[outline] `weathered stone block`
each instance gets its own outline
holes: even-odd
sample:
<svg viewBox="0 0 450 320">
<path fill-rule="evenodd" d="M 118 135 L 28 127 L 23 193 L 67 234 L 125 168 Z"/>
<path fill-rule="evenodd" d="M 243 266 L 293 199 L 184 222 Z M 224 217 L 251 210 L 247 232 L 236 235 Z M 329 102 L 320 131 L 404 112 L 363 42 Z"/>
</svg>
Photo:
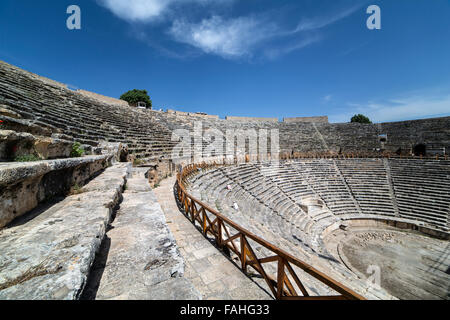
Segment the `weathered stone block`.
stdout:
<svg viewBox="0 0 450 320">
<path fill-rule="evenodd" d="M 0 165 L 0 228 L 5 226 L 16 218 L 35 208 L 39 203 L 57 196 L 67 194 L 73 186 L 82 186 L 96 173 L 110 165 L 111 156 L 91 156 L 89 157 L 43 161 L 28 163 L 15 163 Z"/>
<path fill-rule="evenodd" d="M 41 213 L 30 220 L 25 220 L 10 228 L 0 230 L 0 299 L 17 300 L 66 300 L 78 299 L 85 285 L 89 271 L 105 233 L 106 227 L 111 217 L 112 209 L 119 201 L 129 167 L 125 164 L 120 164 L 108 169 L 97 178 L 85 186 L 86 190 L 81 194 L 70 196 Z"/>
</svg>

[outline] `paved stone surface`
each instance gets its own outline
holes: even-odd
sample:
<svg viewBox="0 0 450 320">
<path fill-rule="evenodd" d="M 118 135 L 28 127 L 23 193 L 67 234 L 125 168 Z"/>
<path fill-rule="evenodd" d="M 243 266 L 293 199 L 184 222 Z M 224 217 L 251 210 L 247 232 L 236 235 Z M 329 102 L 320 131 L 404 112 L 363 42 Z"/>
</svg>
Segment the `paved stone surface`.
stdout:
<svg viewBox="0 0 450 320">
<path fill-rule="evenodd" d="M 370 266 L 378 266 L 380 273 L 380 285 L 393 295 L 401 299 L 416 300 L 450 299 L 450 276 L 449 272 L 450 260 L 450 244 L 446 241 L 423 236 L 419 234 L 400 232 L 394 229 L 381 229 L 358 227 L 350 227 L 346 231 L 336 230 L 332 235 L 337 238 L 343 238 L 338 248 L 339 254 L 348 267 L 363 278 Z"/>
<path fill-rule="evenodd" d="M 0 231 L 0 299 L 23 299 L 27 300 L 42 299 L 70 300 L 78 298 L 86 282 L 88 273 L 105 233 L 106 228 L 114 207 L 118 202 L 129 168 L 127 164 L 119 164 L 105 170 L 102 174 L 85 186 L 82 193 L 68 197 L 56 204 L 45 210 L 38 210 L 22 217 L 20 221 L 15 221 L 14 226 Z"/>
<path fill-rule="evenodd" d="M 89 156 L 77 158 L 64 159 L 19 163 L 10 163 L 0 164 L 0 228 L 5 226 L 16 218 L 28 212 L 33 209 L 40 203 L 56 196 L 62 196 L 68 193 L 71 187 L 76 185 L 81 186 L 85 184 L 92 176 L 108 166 L 111 162 L 112 155 L 105 155 L 101 156 Z"/>
<path fill-rule="evenodd" d="M 201 298 L 191 282 L 184 277 L 184 261 L 179 252 L 175 241 L 167 226 L 163 212 L 143 173 L 138 169 L 133 169 L 133 177 L 128 179 L 122 202 L 114 220 L 111 225 L 95 263 L 83 299 L 114 300 L 193 300 Z"/>
<path fill-rule="evenodd" d="M 265 291 L 263 283 L 260 279 L 256 279 L 258 283 L 248 277 L 240 271 L 238 267 L 218 250 L 209 240 L 205 238 L 179 210 L 174 199 L 173 188 L 176 179 L 173 177 L 162 181 L 159 187 L 154 190 L 160 204 L 165 214 L 170 229 L 173 233 L 181 253 L 186 262 L 185 276 L 192 282 L 205 300 L 234 300 L 238 299 L 255 300 L 267 300 L 273 298 Z"/>
</svg>

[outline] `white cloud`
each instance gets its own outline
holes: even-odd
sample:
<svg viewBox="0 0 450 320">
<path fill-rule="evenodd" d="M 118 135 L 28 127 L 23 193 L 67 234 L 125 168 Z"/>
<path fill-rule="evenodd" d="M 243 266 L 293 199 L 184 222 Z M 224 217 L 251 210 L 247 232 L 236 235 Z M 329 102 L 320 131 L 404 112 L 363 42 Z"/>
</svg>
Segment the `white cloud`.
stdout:
<svg viewBox="0 0 450 320">
<path fill-rule="evenodd" d="M 300 40 L 296 40 L 292 43 L 288 43 L 284 45 L 272 46 L 264 50 L 264 55 L 268 58 L 273 60 L 281 56 L 297 50 L 299 50 L 322 40 L 322 36 L 315 34 L 309 34 L 303 36 Z"/>
<path fill-rule="evenodd" d="M 334 14 L 330 14 L 326 16 L 321 16 L 312 18 L 304 19 L 300 22 L 294 32 L 298 32 L 305 31 L 320 29 L 337 22 L 349 16 L 362 7 L 361 5 L 357 5 L 338 12 L 334 12 Z"/>
<path fill-rule="evenodd" d="M 366 104 L 347 104 L 352 107 L 351 111 L 330 116 L 330 122 L 349 122 L 351 118 L 354 114 L 361 113 L 369 117 L 374 122 L 382 122 L 408 120 L 445 115 L 450 115 L 450 94 L 446 95 L 436 96 L 417 96 L 398 99 L 392 99 L 384 103 L 370 102 Z"/>
<path fill-rule="evenodd" d="M 240 17 L 226 20 L 219 16 L 213 16 L 212 18 L 202 20 L 199 24 L 194 24 L 178 20 L 174 22 L 169 32 L 177 41 L 189 44 L 202 50 L 207 53 L 213 53 L 225 57 L 239 57 L 247 55 L 251 55 L 251 49 L 263 41 L 275 35 L 277 31 L 277 27 L 275 25 L 254 17 Z"/>
<path fill-rule="evenodd" d="M 237 17 L 218 15 L 217 11 L 220 6 L 231 4 L 237 0 L 96 0 L 102 5 L 107 8 L 118 17 L 133 23 L 160 22 L 164 29 L 170 23 L 167 33 L 177 42 L 187 44 L 205 53 L 218 55 L 225 58 L 231 58 L 252 57 L 256 53 L 266 58 L 273 59 L 296 50 L 299 50 L 321 40 L 323 36 L 314 30 L 320 29 L 344 18 L 356 11 L 358 7 L 354 7 L 301 21 L 295 28 L 281 27 L 284 17 L 276 14 L 271 16 L 266 12 L 255 15 L 246 15 Z M 192 5 L 196 5 L 198 10 L 193 10 Z M 139 35 L 140 40 L 146 38 Z"/>
<path fill-rule="evenodd" d="M 100 3 L 111 11 L 117 16 L 122 19 L 134 22 L 147 22 L 161 15 L 175 0 L 100 0 Z"/>
<path fill-rule="evenodd" d="M 107 8 L 120 18 L 132 22 L 150 22 L 158 18 L 164 17 L 165 14 L 170 11 L 172 7 L 179 5 L 194 4 L 205 6 L 206 5 L 224 5 L 232 2 L 235 0 L 96 0 L 103 6 Z"/>
<path fill-rule="evenodd" d="M 332 95 L 327 95 L 323 97 L 323 100 L 326 102 L 330 102 L 332 98 Z"/>
<path fill-rule="evenodd" d="M 237 58 L 251 55 L 259 49 L 266 58 L 274 59 L 280 56 L 306 47 L 321 40 L 323 36 L 314 31 L 325 27 L 347 17 L 362 6 L 355 6 L 326 16 L 322 16 L 302 21 L 293 29 L 282 28 L 276 21 L 271 20 L 269 15 L 260 15 L 244 16 L 227 19 L 217 15 L 197 23 L 191 23 L 181 19 L 175 20 L 169 32 L 177 41 L 188 44 L 205 52 L 215 54 L 227 58 Z"/>
</svg>

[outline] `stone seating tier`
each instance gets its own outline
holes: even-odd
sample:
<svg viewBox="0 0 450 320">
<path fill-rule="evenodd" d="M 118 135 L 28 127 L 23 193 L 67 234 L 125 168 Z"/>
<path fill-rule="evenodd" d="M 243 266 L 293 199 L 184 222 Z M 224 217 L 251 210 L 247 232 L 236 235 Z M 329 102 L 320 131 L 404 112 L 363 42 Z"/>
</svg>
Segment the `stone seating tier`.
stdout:
<svg viewBox="0 0 450 320">
<path fill-rule="evenodd" d="M 170 156 L 171 150 L 177 143 L 171 139 L 174 130 L 183 128 L 192 131 L 197 121 L 201 121 L 204 129 L 215 128 L 225 133 L 227 129 L 236 130 L 263 130 L 279 129 L 281 153 L 322 153 L 377 152 L 383 148 L 392 154 L 400 149 L 406 154 L 419 142 L 429 143 L 431 149 L 450 148 L 447 129 L 450 125 L 450 117 L 374 125 L 313 123 L 292 123 L 263 121 L 259 122 L 249 122 L 215 119 L 189 115 L 181 115 L 134 108 L 106 103 L 72 91 L 53 81 L 52 82 L 0 61 L 0 104 L 40 126 L 48 125 L 85 144 L 94 145 L 101 140 L 126 143 L 134 142 L 130 149 L 138 158 L 145 159 Z M 379 134 L 388 134 L 388 141 L 382 144 L 379 140 Z M 202 154 L 208 144 L 203 141 Z M 159 142 L 153 147 L 154 140 Z M 429 141 L 421 141 L 425 137 Z M 270 146 L 270 134 L 268 141 Z M 151 152 L 146 150 L 155 149 Z"/>
<path fill-rule="evenodd" d="M 423 222 L 429 227 L 448 232 L 449 200 L 450 195 L 447 189 L 441 189 L 439 193 L 434 193 L 434 201 L 421 203 L 422 190 L 412 186 L 408 192 L 398 193 L 395 181 L 388 173 L 395 172 L 396 160 L 349 159 L 345 160 L 301 160 L 283 163 L 280 169 L 270 171 L 264 168 L 264 164 L 249 164 L 221 167 L 203 172 L 198 176 L 194 176 L 190 181 L 191 186 L 198 186 L 202 194 L 207 194 L 206 200 L 218 207 L 229 206 L 233 212 L 232 205 L 237 202 L 241 213 L 247 215 L 252 219 L 261 215 L 261 211 L 269 215 L 279 215 L 309 234 L 316 226 L 317 235 L 330 225 L 343 217 L 361 216 L 377 218 L 385 216 L 397 219 L 405 218 L 410 221 Z M 325 207 L 313 214 L 302 209 L 302 199 L 296 199 L 292 193 L 287 192 L 292 181 L 301 181 L 312 191 L 307 195 L 324 202 Z M 450 163 L 445 161 L 427 160 L 427 165 L 439 172 L 442 178 L 446 175 L 439 170 L 448 170 Z M 407 205 L 403 205 L 405 195 L 416 200 Z M 435 186 L 435 190 L 448 184 L 448 177 L 439 185 Z M 266 216 L 260 223 L 270 223 Z M 231 190 L 226 189 L 227 184 L 231 186 Z M 307 219 L 298 219 L 301 217 L 310 217 Z M 411 164 L 410 160 L 404 164 Z M 307 236 L 304 241 L 308 243 Z"/>
</svg>

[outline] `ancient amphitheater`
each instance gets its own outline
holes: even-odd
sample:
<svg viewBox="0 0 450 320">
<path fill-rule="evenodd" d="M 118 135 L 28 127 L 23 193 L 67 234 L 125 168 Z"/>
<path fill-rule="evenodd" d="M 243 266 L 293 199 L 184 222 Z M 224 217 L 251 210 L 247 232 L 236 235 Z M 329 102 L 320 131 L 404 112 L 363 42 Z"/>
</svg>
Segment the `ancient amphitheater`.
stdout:
<svg viewBox="0 0 450 320">
<path fill-rule="evenodd" d="M 203 114 L 141 110 L 109 98 L 83 91 L 72 91 L 63 84 L 41 77 L 0 61 L 0 299 L 375 299 L 450 299 L 450 162 L 446 153 L 450 148 L 450 117 L 376 124 L 329 124 L 326 118 L 260 119 L 229 117 L 225 119 Z M 234 132 L 276 132 L 280 150 L 253 155 L 249 142 L 241 153 L 209 154 L 202 134 L 211 129 Z M 181 151 L 179 131 L 190 132 L 188 145 L 205 158 L 199 163 Z M 273 145 L 274 135 L 257 142 Z M 85 150 L 82 157 L 76 155 L 77 142 Z"/>
</svg>

